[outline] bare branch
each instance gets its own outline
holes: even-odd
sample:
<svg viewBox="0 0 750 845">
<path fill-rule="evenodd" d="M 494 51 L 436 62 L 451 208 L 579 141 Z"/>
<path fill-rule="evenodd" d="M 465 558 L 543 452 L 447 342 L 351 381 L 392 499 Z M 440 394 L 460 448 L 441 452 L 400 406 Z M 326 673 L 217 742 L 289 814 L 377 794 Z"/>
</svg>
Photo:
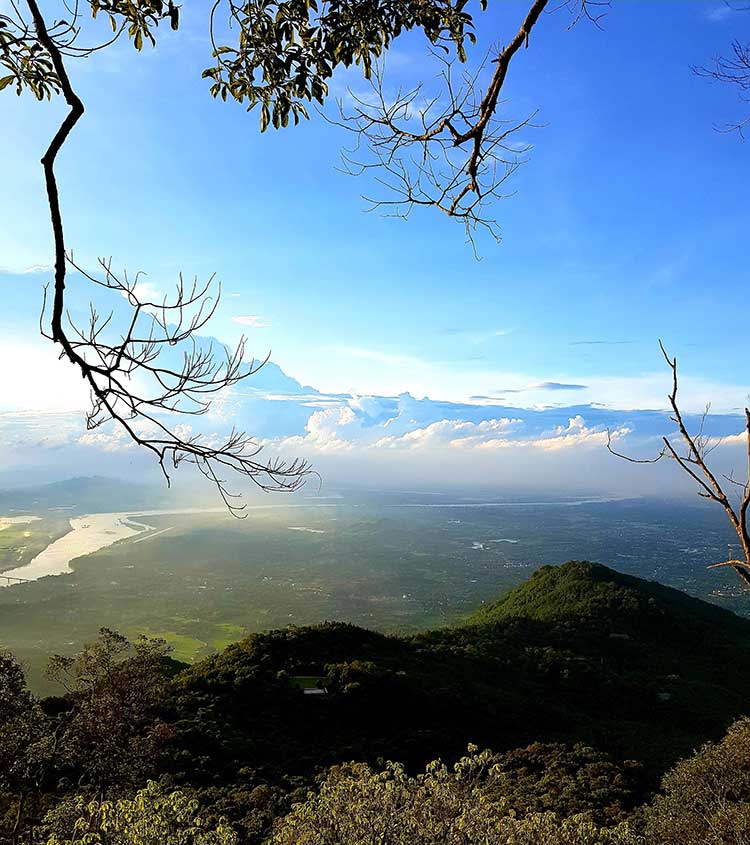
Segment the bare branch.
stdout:
<svg viewBox="0 0 750 845">
<path fill-rule="evenodd" d="M 732 43 L 730 57 L 715 56 L 712 65 L 708 67 L 693 67 L 693 72 L 698 76 L 733 86 L 737 91 L 741 102 L 750 104 L 750 42 L 744 43 L 736 39 Z M 744 140 L 744 131 L 750 124 L 750 115 L 744 119 L 719 127 L 719 131 L 726 132 L 737 131 Z"/>
<path fill-rule="evenodd" d="M 665 456 L 665 453 L 663 449 L 655 458 L 638 459 L 616 451 L 612 446 L 612 437 L 611 430 L 607 427 L 607 440 L 606 447 L 612 455 L 628 462 L 638 464 L 652 464 L 657 462 Z"/>
<path fill-rule="evenodd" d="M 695 434 L 690 434 L 678 401 L 678 370 L 676 357 L 670 357 L 660 339 L 659 348 L 672 374 L 672 388 L 668 398 L 672 413 L 671 419 L 677 426 L 680 438 L 685 452 L 681 453 L 668 437 L 663 437 L 664 446 L 656 457 L 649 459 L 636 459 L 615 451 L 611 445 L 611 436 L 608 436 L 607 448 L 614 456 L 633 463 L 654 463 L 665 457 L 672 460 L 698 485 L 698 495 L 719 504 L 724 510 L 740 540 L 745 560 L 732 559 L 713 565 L 708 568 L 731 566 L 750 587 L 750 533 L 748 529 L 748 513 L 750 509 L 750 409 L 745 408 L 745 430 L 747 465 L 747 475 L 744 483 L 735 480 L 732 473 L 728 475 L 722 473 L 721 477 L 742 490 L 739 511 L 733 507 L 717 475 L 709 466 L 707 458 L 720 443 L 720 439 L 711 440 L 705 433 L 705 426 L 711 405 L 706 406 Z"/>
</svg>

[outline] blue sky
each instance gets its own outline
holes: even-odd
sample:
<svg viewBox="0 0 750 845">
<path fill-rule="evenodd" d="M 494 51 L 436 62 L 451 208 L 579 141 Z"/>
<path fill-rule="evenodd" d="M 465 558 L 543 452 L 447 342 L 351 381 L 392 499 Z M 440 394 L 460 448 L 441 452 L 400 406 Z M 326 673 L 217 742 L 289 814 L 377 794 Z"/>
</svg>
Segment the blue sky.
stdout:
<svg viewBox="0 0 750 845">
<path fill-rule="evenodd" d="M 273 360 L 294 378 L 323 392 L 382 397 L 405 393 L 456 402 L 521 407 L 602 405 L 617 410 L 660 409 L 667 384 L 657 346 L 659 336 L 681 357 L 687 400 L 694 410 L 710 399 L 721 412 L 736 411 L 748 393 L 744 329 L 748 280 L 746 234 L 750 229 L 746 189 L 750 172 L 748 145 L 713 128 L 741 113 L 734 92 L 695 77 L 690 68 L 723 51 L 750 27 L 750 13 L 733 12 L 721 0 L 646 3 L 614 0 L 600 31 L 584 22 L 569 32 L 565 9 L 542 18 L 528 48 L 515 58 L 504 93 L 503 115 L 519 119 L 538 109 L 539 127 L 522 138 L 534 145 L 528 162 L 514 176 L 515 195 L 495 206 L 504 236 L 500 246 L 480 236 L 476 261 L 458 224 L 427 210 L 404 222 L 366 213 L 362 197 L 373 185 L 336 172 L 344 134 L 317 117 L 298 128 L 259 135 L 255 114 L 210 99 L 200 73 L 209 62 L 204 7 L 185 6 L 180 32 L 162 31 L 158 48 L 138 54 L 123 43 L 69 69 L 88 111 L 61 156 L 59 170 L 68 243 L 87 267 L 100 255 L 112 255 L 115 265 L 145 270 L 153 287 L 166 290 L 179 272 L 220 277 L 225 297 L 210 333 L 228 343 L 247 331 L 253 353 L 273 352 Z M 77 389 L 36 340 L 34 322 L 45 272 L 23 273 L 50 264 L 51 248 L 39 158 L 63 108 L 6 92 L 2 99 L 3 202 L 0 206 L 0 284 L 6 293 L 0 327 L 6 362 L 32 355 L 24 373 L 5 363 L 3 407 L 14 411 L 69 406 Z M 419 36 L 397 40 L 385 69 L 390 85 L 433 79 L 436 71 Z M 503 2 L 477 18 L 480 47 L 513 35 L 525 11 L 523 3 Z M 366 90 L 355 72 L 336 77 L 333 92 Z M 79 281 L 70 294 L 74 306 L 83 306 L 87 291 Z"/>
</svg>

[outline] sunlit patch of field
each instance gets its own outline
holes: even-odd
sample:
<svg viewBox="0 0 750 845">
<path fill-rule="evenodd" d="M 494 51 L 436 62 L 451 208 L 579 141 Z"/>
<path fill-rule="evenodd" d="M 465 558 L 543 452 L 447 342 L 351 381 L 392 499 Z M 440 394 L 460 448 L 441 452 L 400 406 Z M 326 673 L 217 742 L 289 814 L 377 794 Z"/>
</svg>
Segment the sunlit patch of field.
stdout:
<svg viewBox="0 0 750 845">
<path fill-rule="evenodd" d="M 22 516 L 0 517 L 0 532 L 12 526 L 24 525 L 30 523 L 41 520 L 41 517 L 33 515 L 26 515 Z"/>
<path fill-rule="evenodd" d="M 180 662 L 191 663 L 200 656 L 206 656 L 207 643 L 185 634 L 181 634 L 173 631 L 158 631 L 147 628 L 128 630 L 126 633 L 131 637 L 143 635 L 153 639 L 164 639 L 172 649 L 171 656 Z"/>
<path fill-rule="evenodd" d="M 248 632 L 243 626 L 226 623 L 213 625 L 202 624 L 201 620 L 184 617 L 174 616 L 170 618 L 181 630 L 159 630 L 142 625 L 126 630 L 127 636 L 134 637 L 141 635 L 151 638 L 165 640 L 172 648 L 171 656 L 182 662 L 191 663 L 214 652 L 223 650 L 231 644 L 244 638 Z M 207 631 L 207 639 L 203 640 L 192 634 L 184 631 L 194 631 L 198 629 Z"/>
<path fill-rule="evenodd" d="M 248 632 L 243 626 L 225 623 L 226 624 L 217 624 L 215 627 L 217 631 L 222 632 L 218 635 L 211 639 L 211 644 L 216 651 L 221 651 L 231 644 L 240 640 L 247 636 Z"/>
</svg>

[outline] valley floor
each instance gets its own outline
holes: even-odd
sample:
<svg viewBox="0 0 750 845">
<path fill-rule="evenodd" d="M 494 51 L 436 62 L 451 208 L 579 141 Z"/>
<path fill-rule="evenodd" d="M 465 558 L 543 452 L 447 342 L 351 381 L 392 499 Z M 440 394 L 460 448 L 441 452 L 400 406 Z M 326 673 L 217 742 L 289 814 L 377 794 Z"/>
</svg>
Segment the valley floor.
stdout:
<svg viewBox="0 0 750 845">
<path fill-rule="evenodd" d="M 81 647 L 104 624 L 134 637 L 140 633 L 167 638 L 180 660 L 194 661 L 251 632 L 336 619 L 383 631 L 410 632 L 457 622 L 481 603 L 518 584 L 542 563 L 560 563 L 572 556 L 601 561 L 622 571 L 658 580 L 744 614 L 748 605 L 731 574 L 704 569 L 725 554 L 729 537 L 718 513 L 697 505 L 646 500 L 571 499 L 539 501 L 439 494 L 349 493 L 326 499 L 297 499 L 250 509 L 246 520 L 238 521 L 224 513 L 145 508 L 86 516 L 74 510 L 42 511 L 32 523 L 13 523 L 0 532 L 0 553 L 5 574 L 33 575 L 30 563 L 71 573 L 0 589 L 0 641 L 26 661 L 34 688 L 52 691 L 42 672 L 48 654 Z"/>
</svg>

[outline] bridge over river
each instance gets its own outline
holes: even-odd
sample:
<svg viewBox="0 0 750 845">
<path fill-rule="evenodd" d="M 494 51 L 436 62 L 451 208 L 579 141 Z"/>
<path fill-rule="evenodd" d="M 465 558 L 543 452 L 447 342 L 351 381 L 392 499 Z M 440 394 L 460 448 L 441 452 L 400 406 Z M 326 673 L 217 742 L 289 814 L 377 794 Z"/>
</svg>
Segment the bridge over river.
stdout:
<svg viewBox="0 0 750 845">
<path fill-rule="evenodd" d="M 13 584 L 22 583 L 28 583 L 33 579 L 30 579 L 13 576 L 4 575 L 0 572 L 0 582 L 5 582 L 5 586 L 9 586 Z"/>
</svg>

